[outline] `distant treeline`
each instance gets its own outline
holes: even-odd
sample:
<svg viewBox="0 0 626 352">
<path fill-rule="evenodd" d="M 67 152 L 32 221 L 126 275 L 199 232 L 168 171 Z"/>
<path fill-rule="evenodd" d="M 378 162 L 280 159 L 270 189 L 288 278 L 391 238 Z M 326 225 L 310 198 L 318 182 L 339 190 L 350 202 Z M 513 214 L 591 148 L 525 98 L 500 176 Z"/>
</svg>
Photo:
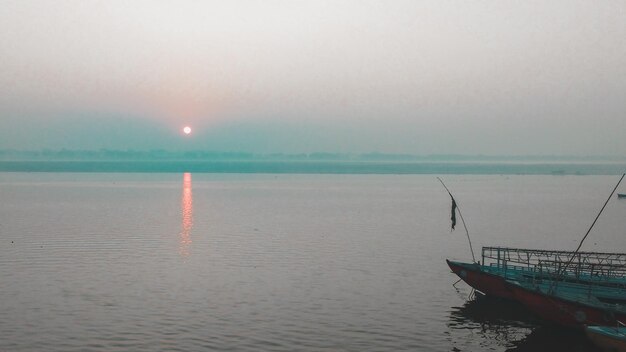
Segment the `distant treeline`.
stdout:
<svg viewBox="0 0 626 352">
<path fill-rule="evenodd" d="M 183 172 L 202 173 L 259 173 L 282 174 L 288 173 L 319 174 L 491 174 L 558 175 L 618 175 L 626 171 L 626 162 L 595 162 L 591 163 L 579 162 L 530 162 L 438 161 L 362 161 L 312 160 L 151 160 L 57 160 L 53 161 L 45 160 L 13 161 L 0 160 L 0 172 L 102 172 L 179 173 Z"/>
<path fill-rule="evenodd" d="M 493 162 L 626 162 L 626 156 L 563 156 L 549 155 L 537 156 L 529 155 L 521 156 L 491 155 L 470 155 L 440 154 L 422 155 L 382 153 L 376 152 L 356 154 L 320 152 L 291 154 L 285 153 L 269 153 L 263 154 L 247 152 L 225 151 L 172 151 L 160 149 L 143 151 L 102 149 L 98 150 L 75 150 L 63 149 L 57 150 L 47 149 L 34 151 L 10 150 L 0 150 L 0 160 L 7 161 L 144 161 L 219 161 L 228 160 L 251 161 L 350 161 L 401 162 L 445 162 L 450 161 L 461 162 L 468 161 Z"/>
</svg>

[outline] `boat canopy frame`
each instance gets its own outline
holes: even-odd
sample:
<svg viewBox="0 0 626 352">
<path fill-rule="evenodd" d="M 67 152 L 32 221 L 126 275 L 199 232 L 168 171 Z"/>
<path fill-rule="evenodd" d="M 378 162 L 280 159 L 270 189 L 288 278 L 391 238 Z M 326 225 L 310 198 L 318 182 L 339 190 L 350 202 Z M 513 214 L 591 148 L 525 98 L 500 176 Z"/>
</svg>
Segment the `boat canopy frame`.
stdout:
<svg viewBox="0 0 626 352">
<path fill-rule="evenodd" d="M 515 268 L 547 274 L 557 274 L 565 270 L 569 275 L 580 276 L 598 276 L 608 278 L 626 278 L 626 253 L 590 252 L 580 252 L 557 250 L 550 250 L 502 247 L 482 247 L 482 264 L 500 269 Z"/>
</svg>

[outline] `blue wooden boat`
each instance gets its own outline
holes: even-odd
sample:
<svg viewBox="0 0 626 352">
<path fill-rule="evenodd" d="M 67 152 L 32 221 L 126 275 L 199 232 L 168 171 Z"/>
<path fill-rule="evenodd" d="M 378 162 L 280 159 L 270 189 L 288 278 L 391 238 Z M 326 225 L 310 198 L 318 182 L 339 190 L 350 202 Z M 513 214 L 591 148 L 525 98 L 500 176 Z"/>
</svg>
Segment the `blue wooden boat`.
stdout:
<svg viewBox="0 0 626 352">
<path fill-rule="evenodd" d="M 626 352 L 626 327 L 593 326 L 587 326 L 585 331 L 590 340 L 603 349 L 609 351 Z"/>
<path fill-rule="evenodd" d="M 570 251 L 542 250 L 501 247 L 482 247 L 482 262 L 474 263 L 469 263 L 447 260 L 447 264 L 453 272 L 474 289 L 487 295 L 503 298 L 514 299 L 512 293 L 506 284 L 506 280 L 514 280 L 522 282 L 529 281 L 537 282 L 557 280 L 570 283 L 591 284 L 596 286 L 626 288 L 626 253 L 579 252 L 575 254 Z"/>
<path fill-rule="evenodd" d="M 596 286 L 591 284 L 556 282 L 523 282 L 512 280 L 506 280 L 516 300 L 525 306 L 532 312 L 544 319 L 562 326 L 572 328 L 583 328 L 589 325 L 616 326 L 621 321 L 626 321 L 626 290 L 622 288 Z"/>
</svg>

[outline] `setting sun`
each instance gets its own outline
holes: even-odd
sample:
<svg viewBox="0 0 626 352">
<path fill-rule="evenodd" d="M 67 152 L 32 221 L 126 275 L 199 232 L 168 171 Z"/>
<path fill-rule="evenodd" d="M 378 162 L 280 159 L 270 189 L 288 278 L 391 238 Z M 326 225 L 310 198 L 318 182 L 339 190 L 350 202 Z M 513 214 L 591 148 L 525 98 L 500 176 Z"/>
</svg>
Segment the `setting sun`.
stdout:
<svg viewBox="0 0 626 352">
<path fill-rule="evenodd" d="M 192 131 L 191 127 L 187 126 L 186 125 L 183 129 L 183 132 L 188 135 L 188 133 L 189 135 Z"/>
</svg>

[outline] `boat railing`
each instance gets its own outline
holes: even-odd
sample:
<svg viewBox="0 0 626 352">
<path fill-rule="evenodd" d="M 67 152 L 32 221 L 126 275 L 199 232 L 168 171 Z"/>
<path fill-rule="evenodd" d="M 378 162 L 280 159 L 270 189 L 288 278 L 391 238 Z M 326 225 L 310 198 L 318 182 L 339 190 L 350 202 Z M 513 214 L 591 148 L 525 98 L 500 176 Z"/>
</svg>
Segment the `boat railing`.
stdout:
<svg viewBox="0 0 626 352">
<path fill-rule="evenodd" d="M 512 264 L 506 261 L 502 261 L 499 263 L 493 263 L 485 264 L 493 270 L 499 270 L 497 269 L 542 274 L 557 274 L 564 271 L 569 275 L 578 276 L 598 276 L 605 277 L 626 278 L 626 268 L 621 266 L 605 264 L 588 264 L 573 266 L 570 264 L 567 269 L 564 268 L 567 263 L 551 261 L 541 261 L 535 266 L 518 265 Z"/>
<path fill-rule="evenodd" d="M 557 273 L 563 272 L 575 277 L 590 278 L 613 278 L 626 279 L 626 266 L 614 264 L 580 262 L 567 264 L 563 262 L 546 260 L 540 260 L 535 270 Z"/>
<path fill-rule="evenodd" d="M 553 282 L 566 282 L 574 284 L 579 283 L 589 286 L 626 288 L 626 273 L 624 268 L 613 265 L 593 265 L 585 266 L 581 265 L 575 268 L 564 270 L 562 268 L 567 264 L 562 262 L 543 261 L 536 266 L 531 267 L 515 265 L 504 261 L 499 264 L 493 263 L 486 266 L 488 272 L 501 276 L 507 279 L 513 279 L 540 283 L 546 280 Z"/>
<path fill-rule="evenodd" d="M 610 267 L 616 269 L 621 267 L 626 268 L 626 253 L 588 252 L 577 252 L 569 251 L 529 249 L 502 247 L 482 247 L 482 263 L 485 265 L 491 265 L 495 263 L 496 266 L 513 265 L 531 268 L 535 268 L 541 263 L 565 263 L 570 262 L 570 267 L 574 267 L 578 266 L 585 267 L 589 267 L 592 265 L 596 267 Z"/>
</svg>

